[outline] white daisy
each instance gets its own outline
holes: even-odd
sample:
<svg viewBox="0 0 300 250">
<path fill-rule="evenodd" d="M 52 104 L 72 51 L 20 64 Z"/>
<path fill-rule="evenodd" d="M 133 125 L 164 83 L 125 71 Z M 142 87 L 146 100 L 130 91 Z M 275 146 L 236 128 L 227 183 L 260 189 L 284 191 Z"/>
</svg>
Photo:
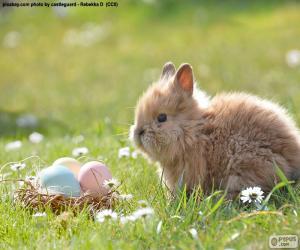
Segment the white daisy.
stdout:
<svg viewBox="0 0 300 250">
<path fill-rule="evenodd" d="M 19 162 L 21 163 L 15 163 L 10 166 L 10 168 L 14 171 L 18 171 L 24 169 L 26 166 L 26 164 L 24 163 Z"/>
<path fill-rule="evenodd" d="M 128 147 L 122 147 L 124 148 L 120 148 L 118 154 L 118 158 L 121 158 L 126 157 L 126 158 L 130 157 L 130 148 Z"/>
<path fill-rule="evenodd" d="M 41 134 L 37 132 L 33 132 L 33 133 L 29 135 L 29 141 L 32 143 L 38 144 L 39 143 L 44 139 L 44 136 Z"/>
<path fill-rule="evenodd" d="M 286 61 L 289 67 L 295 67 L 300 65 L 300 50 L 290 50 L 292 51 L 288 51 L 286 55 Z"/>
<path fill-rule="evenodd" d="M 191 228 L 189 231 L 189 232 L 193 238 L 197 240 L 198 238 L 198 233 L 196 229 L 195 228 Z"/>
<path fill-rule="evenodd" d="M 120 217 L 120 223 L 122 224 L 126 224 L 128 222 L 134 222 L 137 218 L 136 217 L 132 215 L 127 215 L 129 216 L 124 216 Z"/>
<path fill-rule="evenodd" d="M 245 203 L 248 202 L 248 203 L 255 202 L 261 203 L 264 197 L 263 194 L 263 192 L 260 187 L 249 187 L 241 192 L 241 196 L 240 198 L 244 204 Z"/>
<path fill-rule="evenodd" d="M 106 209 L 101 211 L 96 214 L 96 219 L 97 221 L 102 223 L 103 222 L 108 219 L 114 220 L 114 221 L 116 220 L 118 216 L 116 212 L 115 212 L 110 209 Z"/>
<path fill-rule="evenodd" d="M 85 138 L 84 137 L 83 135 L 77 135 L 79 136 L 74 136 L 76 137 L 72 138 L 73 143 L 77 144 L 83 142 Z"/>
<path fill-rule="evenodd" d="M 93 45 L 93 44 L 105 39 L 109 33 L 110 29 L 109 24 L 99 25 L 95 23 L 88 23 L 84 25 L 82 29 L 71 29 L 66 32 L 64 38 L 63 42 L 67 45 L 76 46 L 80 46 L 87 47 Z"/>
<path fill-rule="evenodd" d="M 131 154 L 131 157 L 135 159 L 137 159 L 138 155 L 138 152 L 137 151 L 133 151 Z"/>
<path fill-rule="evenodd" d="M 146 218 L 152 216 L 154 214 L 154 210 L 151 208 L 149 207 L 145 207 L 147 208 L 141 208 L 137 210 L 134 212 L 133 212 L 132 216 L 133 216 L 137 219 L 142 218 Z"/>
<path fill-rule="evenodd" d="M 33 185 L 36 185 L 37 184 L 37 180 L 38 181 L 36 176 L 26 176 L 25 179 L 25 181 L 29 182 Z"/>
<path fill-rule="evenodd" d="M 16 141 L 14 141 L 6 144 L 5 149 L 7 151 L 17 150 L 18 149 L 22 147 L 22 142 L 18 140 Z"/>
<path fill-rule="evenodd" d="M 42 213 L 36 213 L 31 216 L 35 218 L 45 217 L 48 215 L 44 212 Z"/>
<path fill-rule="evenodd" d="M 77 147 L 79 148 L 74 148 L 72 152 L 72 155 L 75 157 L 77 157 L 88 154 L 89 151 L 87 147 Z"/>
<path fill-rule="evenodd" d="M 17 47 L 19 45 L 21 36 L 19 32 L 15 31 L 11 31 L 5 35 L 3 41 L 3 45 L 4 47 L 12 49 Z"/>
<path fill-rule="evenodd" d="M 108 189 L 110 189 L 117 188 L 120 184 L 120 183 L 117 179 L 113 178 L 112 179 L 106 180 L 104 181 L 103 186 Z"/>
<path fill-rule="evenodd" d="M 133 197 L 133 195 L 131 194 L 121 194 L 117 197 L 121 200 L 127 201 L 132 199 Z"/>
</svg>

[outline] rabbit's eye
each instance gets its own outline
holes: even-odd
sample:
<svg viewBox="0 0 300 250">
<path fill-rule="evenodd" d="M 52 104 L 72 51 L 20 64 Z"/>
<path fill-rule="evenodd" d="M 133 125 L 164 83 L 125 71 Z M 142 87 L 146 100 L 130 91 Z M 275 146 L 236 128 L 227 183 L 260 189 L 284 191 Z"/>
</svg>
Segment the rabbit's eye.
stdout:
<svg viewBox="0 0 300 250">
<path fill-rule="evenodd" d="M 167 115 L 163 113 L 161 114 L 159 114 L 157 118 L 158 122 L 165 122 L 167 119 Z"/>
</svg>

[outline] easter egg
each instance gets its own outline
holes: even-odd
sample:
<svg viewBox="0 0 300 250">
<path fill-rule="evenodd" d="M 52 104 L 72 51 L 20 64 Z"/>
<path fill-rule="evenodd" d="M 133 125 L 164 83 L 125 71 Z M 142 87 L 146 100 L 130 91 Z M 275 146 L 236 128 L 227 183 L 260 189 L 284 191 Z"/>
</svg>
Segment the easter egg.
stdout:
<svg viewBox="0 0 300 250">
<path fill-rule="evenodd" d="M 58 159 L 51 165 L 54 166 L 61 165 L 66 167 L 70 169 L 75 175 L 77 178 L 81 166 L 80 162 L 75 159 L 68 157 L 63 157 Z"/>
<path fill-rule="evenodd" d="M 103 196 L 107 194 L 109 190 L 103 186 L 104 181 L 112 178 L 112 176 L 109 170 L 103 163 L 96 161 L 92 161 L 83 165 L 80 170 L 78 176 L 78 178 L 82 191 L 95 197 Z"/>
<path fill-rule="evenodd" d="M 70 197 L 74 196 L 72 197 L 80 196 L 81 189 L 78 181 L 72 172 L 67 167 L 60 165 L 55 165 L 57 166 L 52 166 L 44 169 L 39 173 L 38 177 L 41 188 L 47 192 L 51 194 L 62 194 L 65 196 Z"/>
</svg>

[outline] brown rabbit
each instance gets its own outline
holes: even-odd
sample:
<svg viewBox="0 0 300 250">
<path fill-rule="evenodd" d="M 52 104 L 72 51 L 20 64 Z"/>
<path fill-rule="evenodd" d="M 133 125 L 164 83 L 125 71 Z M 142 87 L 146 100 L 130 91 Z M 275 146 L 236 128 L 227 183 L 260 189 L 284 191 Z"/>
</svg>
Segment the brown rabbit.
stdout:
<svg viewBox="0 0 300 250">
<path fill-rule="evenodd" d="M 131 129 L 131 136 L 136 146 L 151 159 L 159 162 L 163 170 L 165 182 L 170 189 L 174 191 L 178 182 L 182 181 L 190 191 L 199 184 L 207 194 L 214 188 L 226 189 L 230 197 L 236 196 L 243 188 L 251 186 L 260 186 L 265 192 L 270 191 L 278 179 L 275 165 L 279 166 L 287 178 L 297 180 L 300 176 L 300 135 L 292 119 L 287 115 L 285 110 L 276 104 L 245 93 L 236 93 L 220 94 L 205 103 L 205 95 L 200 95 L 194 84 L 193 70 L 189 64 L 182 64 L 177 71 L 172 63 L 168 63 L 163 66 L 163 71 L 159 81 L 150 87 L 138 102 L 136 109 L 135 122 Z"/>
</svg>

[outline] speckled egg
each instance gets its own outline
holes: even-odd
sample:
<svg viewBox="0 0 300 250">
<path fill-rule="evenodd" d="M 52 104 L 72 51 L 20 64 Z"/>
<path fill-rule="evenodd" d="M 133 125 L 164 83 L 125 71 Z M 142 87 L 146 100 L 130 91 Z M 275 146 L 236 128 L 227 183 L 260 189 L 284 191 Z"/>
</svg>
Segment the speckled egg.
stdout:
<svg viewBox="0 0 300 250">
<path fill-rule="evenodd" d="M 80 170 L 78 176 L 78 178 L 82 191 L 95 197 L 97 197 L 102 196 L 107 194 L 109 190 L 103 186 L 104 181 L 112 178 L 112 176 L 109 170 L 103 163 L 96 161 L 92 161 L 83 165 Z"/>
<path fill-rule="evenodd" d="M 71 197 L 76 197 L 80 196 L 81 191 L 79 183 L 72 171 L 66 167 L 61 165 L 55 165 L 57 166 L 52 166 L 44 169 L 38 174 L 39 183 L 42 189 L 49 193 L 53 194 L 63 194 L 64 196 Z"/>
<path fill-rule="evenodd" d="M 75 159 L 70 157 L 64 157 L 57 159 L 52 165 L 54 166 L 61 165 L 66 167 L 70 169 L 75 175 L 77 177 L 81 167 L 81 163 Z"/>
</svg>

